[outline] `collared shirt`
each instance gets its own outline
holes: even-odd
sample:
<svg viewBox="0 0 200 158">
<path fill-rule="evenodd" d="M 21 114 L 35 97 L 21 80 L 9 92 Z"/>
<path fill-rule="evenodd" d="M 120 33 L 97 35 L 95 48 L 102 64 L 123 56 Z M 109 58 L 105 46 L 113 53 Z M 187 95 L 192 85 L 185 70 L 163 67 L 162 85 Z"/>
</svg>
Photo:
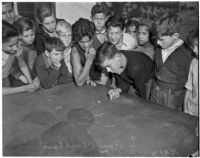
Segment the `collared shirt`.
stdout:
<svg viewBox="0 0 200 158">
<path fill-rule="evenodd" d="M 199 86 L 198 85 L 198 64 L 199 66 L 198 61 L 198 59 L 194 58 L 191 63 L 189 72 L 188 77 L 188 79 L 185 85 L 185 88 L 189 90 L 190 92 L 188 99 L 185 104 L 187 105 L 189 114 L 191 114 L 197 116 L 198 116 L 198 99 L 199 95 L 198 90 Z"/>
<path fill-rule="evenodd" d="M 97 31 L 96 29 L 96 34 L 105 34 L 106 33 L 106 29 L 105 29 L 101 31 Z"/>
<path fill-rule="evenodd" d="M 170 56 L 171 53 L 172 55 L 172 51 L 173 53 L 175 49 L 181 46 L 184 42 L 184 41 L 180 39 L 170 47 L 166 49 L 162 49 L 161 51 L 163 63 L 167 60 L 166 59 Z"/>
<path fill-rule="evenodd" d="M 123 33 L 123 37 L 122 42 L 116 45 L 117 49 L 120 50 L 134 50 L 136 48 L 137 44 L 136 38 L 135 40 L 131 35 L 127 33 Z"/>
</svg>

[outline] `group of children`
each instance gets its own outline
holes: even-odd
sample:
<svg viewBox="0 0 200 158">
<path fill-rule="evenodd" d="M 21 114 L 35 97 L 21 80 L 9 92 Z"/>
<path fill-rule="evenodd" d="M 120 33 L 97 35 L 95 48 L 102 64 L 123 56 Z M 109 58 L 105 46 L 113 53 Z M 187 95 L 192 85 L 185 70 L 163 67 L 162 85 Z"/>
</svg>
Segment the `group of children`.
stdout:
<svg viewBox="0 0 200 158">
<path fill-rule="evenodd" d="M 91 9 L 91 19 L 80 18 L 72 25 L 63 19 L 57 19 L 53 9 L 48 5 L 43 5 L 39 7 L 36 14 L 39 24 L 37 30 L 34 24 L 30 19 L 16 15 L 14 11 L 14 4 L 9 2 L 3 2 L 2 5 L 2 46 L 3 50 L 2 55 L 3 72 L 2 70 L 3 84 L 3 94 L 9 94 L 27 91 L 32 92 L 38 90 L 40 86 L 44 88 L 50 88 L 58 84 L 62 84 L 71 82 L 75 82 L 78 87 L 87 84 L 94 86 L 98 84 L 112 87 L 108 93 L 111 100 L 120 97 L 120 94 L 132 91 L 138 96 L 168 107 L 194 115 L 198 116 L 198 33 L 198 29 L 189 34 L 188 40 L 185 42 L 180 38 L 178 21 L 176 16 L 166 16 L 159 19 L 153 23 L 152 21 L 145 19 L 140 20 L 136 19 L 131 19 L 126 24 L 123 18 L 115 16 L 110 17 L 108 8 L 103 4 L 98 3 Z"/>
</svg>

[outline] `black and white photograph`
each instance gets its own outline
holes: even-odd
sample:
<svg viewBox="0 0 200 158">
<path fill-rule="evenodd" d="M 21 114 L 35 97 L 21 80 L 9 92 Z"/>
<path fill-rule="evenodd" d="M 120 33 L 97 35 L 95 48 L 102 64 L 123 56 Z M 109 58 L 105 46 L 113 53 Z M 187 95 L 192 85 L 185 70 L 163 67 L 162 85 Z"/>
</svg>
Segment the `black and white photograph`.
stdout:
<svg viewBox="0 0 200 158">
<path fill-rule="evenodd" d="M 199 157 L 200 142 L 199 137 L 199 10 L 199 1 L 88 1 L 5 1 L 1 2 L 2 17 L 2 54 L 2 156 L 23 156 L 30 157 L 34 156 L 85 157 Z"/>
</svg>

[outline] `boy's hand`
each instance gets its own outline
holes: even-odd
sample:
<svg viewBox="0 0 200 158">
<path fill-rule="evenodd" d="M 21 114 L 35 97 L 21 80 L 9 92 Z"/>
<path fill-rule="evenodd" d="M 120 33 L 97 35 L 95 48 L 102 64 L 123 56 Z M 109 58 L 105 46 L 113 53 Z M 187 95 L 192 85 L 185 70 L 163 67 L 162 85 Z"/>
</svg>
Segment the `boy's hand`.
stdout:
<svg viewBox="0 0 200 158">
<path fill-rule="evenodd" d="M 34 87 L 35 85 L 36 90 L 39 89 L 40 85 L 40 81 L 38 77 L 36 77 L 33 81 Z"/>
<path fill-rule="evenodd" d="M 20 43 L 19 41 L 18 44 L 16 55 L 17 56 L 21 55 L 23 52 L 23 48 Z"/>
<path fill-rule="evenodd" d="M 90 48 L 88 52 L 88 50 L 86 50 L 85 55 L 86 61 L 93 61 L 95 57 L 96 53 L 96 50 L 94 48 Z"/>
<path fill-rule="evenodd" d="M 90 86 L 95 87 L 96 85 L 97 84 L 93 81 L 89 79 L 86 81 L 87 86 L 88 85 L 92 85 Z"/>
<path fill-rule="evenodd" d="M 52 66 L 59 70 L 61 66 L 61 62 L 56 61 L 52 63 L 54 65 Z"/>
<path fill-rule="evenodd" d="M 114 88 L 116 89 L 112 89 L 108 91 L 109 99 L 112 100 L 120 97 L 121 89 L 119 88 Z"/>
<path fill-rule="evenodd" d="M 24 75 L 20 75 L 19 80 L 21 80 L 23 83 L 28 84 L 29 83 L 27 79 Z"/>
<path fill-rule="evenodd" d="M 33 92 L 37 90 L 36 86 L 32 83 L 27 85 L 26 86 L 26 91 L 31 92 Z"/>
</svg>

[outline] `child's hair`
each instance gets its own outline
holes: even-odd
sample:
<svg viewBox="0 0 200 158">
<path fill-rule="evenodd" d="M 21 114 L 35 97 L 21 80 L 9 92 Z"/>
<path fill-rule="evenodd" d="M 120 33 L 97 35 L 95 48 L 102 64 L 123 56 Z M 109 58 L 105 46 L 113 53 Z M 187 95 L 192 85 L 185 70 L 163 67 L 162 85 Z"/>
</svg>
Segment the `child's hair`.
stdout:
<svg viewBox="0 0 200 158">
<path fill-rule="evenodd" d="M 175 33 L 179 33 L 180 23 L 180 17 L 179 19 L 178 15 L 172 13 L 168 13 L 168 14 L 162 17 L 155 21 L 156 30 L 157 36 L 170 36 L 174 34 Z"/>
<path fill-rule="evenodd" d="M 79 20 L 75 22 L 72 26 L 72 30 L 73 40 L 75 42 L 80 41 L 83 37 L 88 36 L 90 40 L 91 38 L 92 40 L 92 38 L 95 34 L 95 27 L 94 23 L 88 20 L 89 19 L 80 18 Z"/>
<path fill-rule="evenodd" d="M 142 20 L 138 22 L 137 30 L 138 30 L 140 26 L 146 26 L 148 30 L 149 34 L 149 40 L 152 45 L 155 45 L 156 41 L 155 37 L 156 39 L 155 35 L 153 23 L 151 20 L 146 19 L 142 19 Z"/>
<path fill-rule="evenodd" d="M 49 38 L 45 40 L 45 51 L 46 49 L 49 53 L 50 52 L 54 49 L 57 51 L 62 51 L 60 52 L 64 51 L 65 47 L 61 40 L 55 37 L 51 37 L 53 38 Z"/>
<path fill-rule="evenodd" d="M 56 27 L 57 34 L 58 33 L 62 32 L 62 28 L 68 29 L 72 29 L 70 28 L 72 27 L 70 23 L 63 19 L 61 19 L 57 22 Z"/>
<path fill-rule="evenodd" d="M 12 38 L 17 36 L 18 38 L 18 32 L 16 28 L 11 24 L 7 23 L 9 22 L 2 21 L 2 41 L 3 43 L 7 42 Z"/>
<path fill-rule="evenodd" d="M 127 31 L 128 27 L 130 27 L 135 26 L 137 29 L 138 23 L 138 21 L 134 20 L 131 20 L 127 21 L 127 22 L 125 26 L 125 27 Z"/>
<path fill-rule="evenodd" d="M 199 27 L 196 28 L 190 31 L 190 34 L 189 32 L 188 36 L 186 40 L 186 44 L 191 48 L 193 48 L 193 44 L 195 39 L 199 40 L 199 28 L 198 30 Z"/>
<path fill-rule="evenodd" d="M 97 4 L 92 7 L 91 14 L 92 17 L 96 15 L 94 14 L 103 13 L 104 13 L 106 17 L 107 15 L 108 17 L 109 11 L 108 7 L 104 4 L 103 3 L 101 4 Z"/>
<path fill-rule="evenodd" d="M 14 2 L 2 2 L 2 6 L 4 4 L 10 3 L 13 9 L 14 7 Z"/>
<path fill-rule="evenodd" d="M 17 29 L 19 34 L 22 35 L 24 31 L 32 30 L 36 30 L 35 29 L 33 21 L 27 18 L 22 17 L 22 18 L 19 19 L 15 22 L 14 23 Z"/>
<path fill-rule="evenodd" d="M 55 15 L 54 10 L 47 4 L 43 4 L 37 11 L 37 17 L 40 23 L 42 23 L 44 19 L 44 18 L 49 17 L 53 15 Z"/>
<path fill-rule="evenodd" d="M 118 27 L 123 31 L 125 27 L 125 22 L 122 17 L 115 16 L 111 16 L 113 17 L 110 17 L 106 23 L 106 27 L 107 29 L 112 26 L 113 27 Z"/>
<path fill-rule="evenodd" d="M 97 53 L 97 55 L 95 61 L 95 62 L 97 65 L 101 65 L 106 59 L 112 59 L 115 55 L 119 53 L 119 52 L 115 46 L 115 45 L 109 42 L 105 42 L 98 48 Z"/>
</svg>

